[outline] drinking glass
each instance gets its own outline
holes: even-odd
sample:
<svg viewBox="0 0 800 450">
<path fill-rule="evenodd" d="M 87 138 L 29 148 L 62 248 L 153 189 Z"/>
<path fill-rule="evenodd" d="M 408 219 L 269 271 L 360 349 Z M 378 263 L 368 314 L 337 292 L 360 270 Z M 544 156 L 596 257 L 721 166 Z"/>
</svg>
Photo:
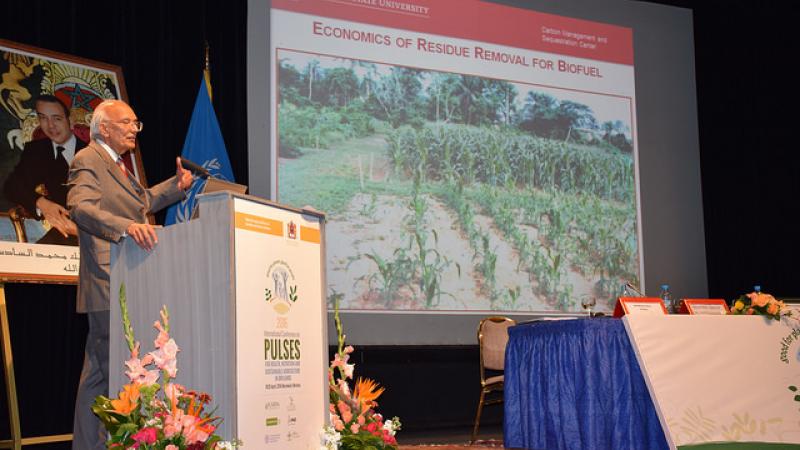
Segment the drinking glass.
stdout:
<svg viewBox="0 0 800 450">
<path fill-rule="evenodd" d="M 589 317 L 592 317 L 592 309 L 596 304 L 596 299 L 594 296 L 590 295 L 583 295 L 581 298 L 581 306 L 586 310 L 587 310 Z"/>
</svg>

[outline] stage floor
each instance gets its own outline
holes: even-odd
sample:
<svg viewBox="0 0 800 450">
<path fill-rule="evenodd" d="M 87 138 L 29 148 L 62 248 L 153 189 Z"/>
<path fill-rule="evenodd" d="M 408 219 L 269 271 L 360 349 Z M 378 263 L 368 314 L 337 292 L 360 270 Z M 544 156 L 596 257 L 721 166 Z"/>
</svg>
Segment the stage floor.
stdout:
<svg viewBox="0 0 800 450">
<path fill-rule="evenodd" d="M 400 431 L 398 435 L 399 450 L 422 450 L 426 449 L 437 450 L 451 450 L 492 448 L 503 449 L 502 426 L 487 425 L 481 427 L 477 442 L 473 446 L 469 444 L 472 428 L 460 428 L 417 431 Z"/>
</svg>

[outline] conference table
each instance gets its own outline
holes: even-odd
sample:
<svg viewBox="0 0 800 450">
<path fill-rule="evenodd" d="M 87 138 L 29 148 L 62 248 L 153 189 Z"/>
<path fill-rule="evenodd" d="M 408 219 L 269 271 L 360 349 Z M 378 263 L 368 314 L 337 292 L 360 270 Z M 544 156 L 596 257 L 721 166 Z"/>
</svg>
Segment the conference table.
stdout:
<svg viewBox="0 0 800 450">
<path fill-rule="evenodd" d="M 515 326 L 509 329 L 509 339 L 506 351 L 504 406 L 504 447 L 549 450 L 647 450 L 657 450 L 669 448 L 646 384 L 622 321 L 610 318 L 545 320 Z"/>
<path fill-rule="evenodd" d="M 510 328 L 506 351 L 504 439 L 506 447 L 555 450 L 615 450 L 736 448 L 756 450 L 800 448 L 800 315 L 776 321 L 763 316 L 661 315 L 628 315 L 622 319 L 605 318 L 537 321 Z"/>
</svg>

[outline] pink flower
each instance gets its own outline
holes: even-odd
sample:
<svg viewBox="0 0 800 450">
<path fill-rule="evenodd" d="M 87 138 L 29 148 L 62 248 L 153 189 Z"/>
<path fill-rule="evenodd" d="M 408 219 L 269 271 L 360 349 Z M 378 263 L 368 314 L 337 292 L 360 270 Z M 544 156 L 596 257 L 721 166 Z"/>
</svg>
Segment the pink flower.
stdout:
<svg viewBox="0 0 800 450">
<path fill-rule="evenodd" d="M 353 418 L 351 408 L 344 402 L 340 400 L 337 404 L 337 406 L 341 414 L 341 416 L 344 422 L 347 423 L 351 422 L 352 418 Z"/>
<path fill-rule="evenodd" d="M 166 438 L 170 438 L 182 432 L 183 425 L 182 427 L 183 410 L 177 410 L 174 415 L 168 415 L 164 420 L 164 427 L 163 431 Z"/>
<path fill-rule="evenodd" d="M 203 425 L 201 420 L 194 416 L 188 414 L 183 416 L 183 429 L 182 433 L 189 445 L 199 442 L 204 442 L 208 439 L 210 435 L 215 429 L 215 427 L 211 425 Z"/>
<path fill-rule="evenodd" d="M 162 366 L 161 369 L 165 371 L 168 375 L 171 378 L 175 378 L 177 374 L 177 363 L 175 359 L 171 359 Z"/>
<path fill-rule="evenodd" d="M 353 423 L 350 428 L 351 432 L 354 434 L 358 434 L 360 426 L 359 424 L 355 423 Z"/>
<path fill-rule="evenodd" d="M 156 370 L 147 370 L 143 361 L 133 357 L 124 363 L 130 369 L 124 372 L 132 383 L 137 383 L 144 386 L 148 386 L 157 383 L 159 376 L 159 372 Z"/>
<path fill-rule="evenodd" d="M 169 339 L 160 349 L 167 358 L 172 358 L 172 359 L 176 358 L 177 354 L 180 350 L 176 343 L 175 343 L 174 339 Z"/>
<path fill-rule="evenodd" d="M 176 404 L 179 397 L 184 394 L 186 388 L 182 385 L 177 383 L 168 383 L 164 388 L 164 392 L 167 398 L 169 398 L 171 403 L 174 405 Z"/>
<path fill-rule="evenodd" d="M 196 442 L 205 442 L 216 427 L 208 424 L 204 424 L 198 417 L 186 413 L 180 409 L 176 409 L 174 415 L 168 415 L 164 420 L 164 431 L 165 437 L 170 438 L 178 434 L 182 434 L 186 439 L 188 444 Z"/>
<path fill-rule="evenodd" d="M 156 429 L 152 427 L 148 427 L 143 429 L 131 436 L 134 441 L 139 444 L 154 444 L 157 438 L 157 433 Z"/>
<path fill-rule="evenodd" d="M 154 342 L 155 348 L 160 348 L 170 339 L 168 334 L 160 322 L 156 321 L 153 326 L 160 332 Z"/>
<path fill-rule="evenodd" d="M 152 358 L 149 354 L 144 357 L 145 358 L 139 359 L 140 342 L 136 342 L 131 354 L 131 358 L 126 361 L 125 364 L 128 369 L 125 373 L 131 382 L 146 386 L 156 383 L 158 379 L 158 371 L 147 371 L 146 366 L 152 363 Z"/>
<path fill-rule="evenodd" d="M 344 374 L 345 378 L 349 378 L 348 379 L 353 377 L 354 368 L 354 364 L 345 364 L 343 368 L 344 370 Z"/>
<path fill-rule="evenodd" d="M 346 364 L 349 359 L 349 355 L 347 353 L 343 358 L 338 354 L 336 354 L 331 364 L 331 368 L 339 368 L 344 371 L 345 378 L 352 378 L 354 369 L 354 364 Z"/>
<path fill-rule="evenodd" d="M 341 419 L 337 416 L 332 416 L 332 418 L 331 419 L 335 430 L 338 431 L 342 431 L 344 428 L 344 424 Z"/>
<path fill-rule="evenodd" d="M 153 352 L 149 352 L 158 368 L 165 371 L 170 377 L 174 378 L 177 373 L 177 366 L 176 355 L 180 350 L 174 340 L 175 339 L 169 339 L 157 350 Z"/>
<path fill-rule="evenodd" d="M 180 450 L 178 449 L 180 448 L 173 444 L 170 444 L 165 447 L 165 450 Z"/>
<path fill-rule="evenodd" d="M 753 315 L 755 312 L 756 311 L 752 308 L 748 308 L 748 310 L 746 312 L 747 315 Z"/>
<path fill-rule="evenodd" d="M 193 426 L 191 427 L 185 428 L 183 433 L 188 443 L 205 442 L 209 437 L 209 433 L 205 431 L 202 427 Z"/>
</svg>

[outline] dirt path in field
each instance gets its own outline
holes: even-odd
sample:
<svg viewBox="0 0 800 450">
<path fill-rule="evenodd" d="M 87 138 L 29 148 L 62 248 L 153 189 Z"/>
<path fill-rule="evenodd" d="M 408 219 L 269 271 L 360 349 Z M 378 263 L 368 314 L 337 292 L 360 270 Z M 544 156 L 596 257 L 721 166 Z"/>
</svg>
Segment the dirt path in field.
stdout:
<svg viewBox="0 0 800 450">
<path fill-rule="evenodd" d="M 407 198 L 389 195 L 373 195 L 361 193 L 354 196 L 347 209 L 340 217 L 333 217 L 327 226 L 328 278 L 329 285 L 338 292 L 345 294 L 342 307 L 359 309 L 392 308 L 450 310 L 489 310 L 488 299 L 476 299 L 476 285 L 472 255 L 468 241 L 463 240 L 447 208 L 434 198 L 426 196 L 428 207 L 426 215 L 427 229 L 436 231 L 438 235 L 438 245 L 435 241 L 432 233 L 428 233 L 426 248 L 435 248 L 447 262 L 442 261 L 441 295 L 433 301 L 434 305 L 426 305 L 424 297 L 417 286 L 406 286 L 384 297 L 382 290 L 386 281 L 378 272 L 376 263 L 367 254 L 389 261 L 397 260 L 397 249 L 405 249 L 409 258 L 417 259 L 417 247 L 415 242 L 409 247 L 410 230 L 406 219 L 410 212 Z M 434 261 L 435 255 L 429 251 L 426 261 L 430 264 Z"/>
<path fill-rule="evenodd" d="M 489 249 L 497 255 L 496 273 L 495 277 L 496 289 L 501 297 L 496 301 L 499 308 L 509 310 L 540 310 L 547 309 L 542 300 L 534 297 L 528 273 L 524 264 L 520 266 L 519 254 L 502 236 L 501 232 L 495 228 L 493 219 L 487 215 L 476 214 L 474 222 L 477 228 L 489 234 Z M 512 301 L 508 290 L 518 290 L 520 294 L 516 301 Z"/>
<path fill-rule="evenodd" d="M 566 276 L 566 280 L 562 280 L 562 284 L 567 284 L 572 286 L 572 298 L 575 305 L 574 309 L 580 309 L 580 299 L 584 296 L 594 296 L 594 281 L 588 278 L 572 267 L 568 266 Z M 527 234 L 529 242 L 541 242 L 539 238 L 539 230 L 533 226 L 527 225 L 519 225 L 521 231 Z M 533 289 L 537 282 L 534 280 L 529 288 Z M 528 267 L 524 265 L 523 270 L 528 270 Z M 597 299 L 598 306 L 601 302 L 600 299 Z"/>
<path fill-rule="evenodd" d="M 410 212 L 407 197 L 359 193 L 354 196 L 344 213 L 331 218 L 327 226 L 328 282 L 332 289 L 345 295 L 341 307 L 356 309 L 376 309 L 487 310 L 494 309 L 540 311 L 554 309 L 546 300 L 535 293 L 536 279 L 530 280 L 526 264 L 520 264 L 518 253 L 496 228 L 491 217 L 479 214 L 474 218 L 476 227 L 489 236 L 489 249 L 496 254 L 495 289 L 497 297 L 492 305 L 486 282 L 476 268 L 481 262 L 480 255 L 476 258 L 468 240 L 461 231 L 454 213 L 445 205 L 431 196 L 425 196 L 428 207 L 425 217 L 428 230 L 437 230 L 438 244 L 434 242 L 433 233 L 428 234 L 427 248 L 434 248 L 448 260 L 442 266 L 441 295 L 428 306 L 418 286 L 413 283 L 390 292 L 385 290 L 387 279 L 379 273 L 377 263 L 367 255 L 382 259 L 384 263 L 398 261 L 398 249 L 404 249 L 410 259 L 418 257 L 416 243 L 409 244 L 411 232 L 407 223 Z M 572 284 L 574 301 L 577 307 L 581 296 L 593 294 L 593 282 L 570 267 L 563 282 Z M 532 242 L 539 242 L 537 228 L 522 226 Z M 518 289 L 521 294 L 514 302 L 507 291 Z M 431 263 L 435 257 L 429 253 L 427 262 Z"/>
</svg>

